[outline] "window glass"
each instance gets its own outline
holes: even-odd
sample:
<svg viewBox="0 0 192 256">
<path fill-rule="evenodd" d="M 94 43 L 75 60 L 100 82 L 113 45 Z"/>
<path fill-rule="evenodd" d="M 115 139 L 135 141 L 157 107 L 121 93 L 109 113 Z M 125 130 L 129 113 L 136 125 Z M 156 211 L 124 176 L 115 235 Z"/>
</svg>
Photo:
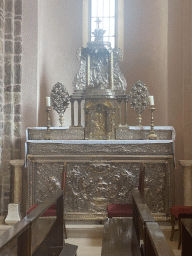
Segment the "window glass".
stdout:
<svg viewBox="0 0 192 256">
<path fill-rule="evenodd" d="M 94 40 L 94 36 L 92 34 L 97 27 L 98 29 L 98 26 L 95 21 L 96 21 L 96 18 L 98 18 L 102 21 L 99 25 L 99 28 L 106 30 L 105 34 L 104 35 L 104 41 L 108 41 L 111 42 L 111 45 L 113 49 L 115 46 L 115 40 L 116 34 L 115 25 L 116 1 L 117 0 L 91 0 L 91 12 L 90 16 L 91 28 L 90 38 L 92 42 Z"/>
</svg>

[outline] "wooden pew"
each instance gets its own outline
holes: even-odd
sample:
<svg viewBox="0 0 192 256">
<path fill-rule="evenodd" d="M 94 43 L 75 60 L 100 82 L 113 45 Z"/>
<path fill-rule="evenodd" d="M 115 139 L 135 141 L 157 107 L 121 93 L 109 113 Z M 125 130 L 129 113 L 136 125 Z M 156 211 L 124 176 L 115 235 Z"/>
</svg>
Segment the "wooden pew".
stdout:
<svg viewBox="0 0 192 256">
<path fill-rule="evenodd" d="M 108 218 L 104 225 L 104 230 L 102 246 L 101 256 L 141 256 L 139 244 L 137 239 L 135 230 L 132 219 L 130 218 L 121 217 L 117 218 Z"/>
<path fill-rule="evenodd" d="M 184 256 L 189 256 L 191 254 L 192 248 L 191 250 L 192 244 L 192 218 L 190 219 L 186 218 L 184 219 L 185 218 L 181 219 L 181 225 L 182 223 L 181 230 L 182 247 L 182 251 L 181 255 Z"/>
<path fill-rule="evenodd" d="M 15 224 L 15 225 L 6 231 L 0 238 L 0 255 L 3 256 L 15 255 L 24 256 L 31 256 L 31 224 L 30 222 L 23 219 Z"/>
<path fill-rule="evenodd" d="M 133 218 L 115 218 L 109 219 L 105 222 L 104 227 L 104 231 L 102 249 L 101 256 L 108 256 L 133 255 L 135 256 L 139 255 L 152 256 L 174 256 L 172 251 L 158 224 L 153 217 L 150 210 L 144 202 L 144 198 L 137 189 L 134 189 L 132 197 L 133 201 Z M 141 244 L 141 239 L 143 239 L 144 244 Z"/>
<path fill-rule="evenodd" d="M 174 254 L 169 245 L 157 222 L 147 222 L 145 226 L 144 237 L 144 241 L 145 255 L 156 256 L 174 256 Z"/>
<path fill-rule="evenodd" d="M 102 249 L 101 255 L 104 256 L 114 255 L 118 256 L 123 255 L 135 255 L 141 256 L 140 247 L 140 239 L 142 236 L 143 231 L 143 227 L 146 221 L 155 221 L 151 214 L 150 210 L 148 208 L 144 203 L 143 197 L 138 189 L 134 189 L 132 198 L 133 204 L 133 218 L 114 218 L 108 219 L 104 225 L 104 229 Z"/>
<path fill-rule="evenodd" d="M 0 255 L 13 256 L 17 255 L 18 256 L 52 256 L 50 255 L 60 256 L 64 255 L 68 256 L 72 256 L 76 255 L 77 246 L 68 244 L 65 243 L 63 237 L 63 190 L 59 190 L 48 198 L 36 208 L 22 220 L 17 223 L 3 234 L 0 239 Z M 55 202 L 56 202 L 57 213 L 56 217 L 41 217 L 42 214 Z"/>
<path fill-rule="evenodd" d="M 165 237 L 158 224 L 153 217 L 150 210 L 147 206 L 144 201 L 144 197 L 143 197 L 136 188 L 135 190 L 134 188 L 132 197 L 133 201 L 133 221 L 135 228 L 142 255 L 159 256 L 174 256 L 174 255 Z M 143 240 L 143 244 L 141 244 L 141 239 Z"/>
<path fill-rule="evenodd" d="M 144 198 L 140 193 L 138 189 L 134 189 L 133 192 L 132 196 L 133 212 L 133 221 L 136 232 L 136 233 L 139 245 L 140 243 L 140 241 L 143 237 L 144 230 L 146 222 L 155 222 L 155 220 L 151 214 L 151 212 L 150 210 L 144 202 Z"/>
</svg>

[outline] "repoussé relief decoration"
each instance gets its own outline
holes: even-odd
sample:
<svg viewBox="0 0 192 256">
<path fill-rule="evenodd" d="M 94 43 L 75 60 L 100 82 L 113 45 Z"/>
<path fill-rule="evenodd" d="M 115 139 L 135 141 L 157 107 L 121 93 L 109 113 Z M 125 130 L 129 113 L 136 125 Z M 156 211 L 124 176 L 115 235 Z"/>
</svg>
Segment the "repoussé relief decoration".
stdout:
<svg viewBox="0 0 192 256">
<path fill-rule="evenodd" d="M 66 110 L 69 104 L 70 99 L 69 98 L 69 94 L 65 86 L 62 84 L 58 82 L 53 86 L 50 96 L 51 97 L 51 101 L 53 108 L 58 114 L 59 115 L 60 127 L 63 127 L 64 119 L 64 113 Z"/>
</svg>

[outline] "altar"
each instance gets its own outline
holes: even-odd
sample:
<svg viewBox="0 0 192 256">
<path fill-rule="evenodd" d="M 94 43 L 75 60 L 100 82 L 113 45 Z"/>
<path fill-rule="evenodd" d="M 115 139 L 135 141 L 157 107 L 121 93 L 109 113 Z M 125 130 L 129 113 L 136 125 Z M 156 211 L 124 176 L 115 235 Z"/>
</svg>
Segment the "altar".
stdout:
<svg viewBox="0 0 192 256">
<path fill-rule="evenodd" d="M 128 94 L 126 80 L 119 67 L 119 62 L 122 58 L 122 51 L 118 48 L 112 48 L 110 42 L 103 42 L 104 30 L 99 29 L 100 20 L 97 20 L 99 28 L 94 30 L 95 40 L 87 43 L 87 48 L 78 48 L 76 56 L 80 62 L 79 71 L 74 80 L 73 87 L 73 94 L 69 96 L 65 86 L 58 82 L 54 85 L 50 95 L 46 100 L 47 106 L 47 127 L 27 128 L 26 153 L 26 162 L 28 169 L 28 208 L 34 204 L 42 202 L 48 194 L 60 188 L 63 168 L 66 162 L 65 211 L 65 219 L 69 220 L 86 219 L 105 219 L 107 212 L 107 205 L 113 203 L 131 203 L 132 190 L 138 186 L 140 164 L 144 163 L 146 167 L 145 184 L 145 202 L 157 218 L 166 218 L 169 214 L 169 209 L 173 205 L 174 191 L 174 149 L 175 133 L 173 127 L 154 126 L 153 118 L 154 106 L 153 96 L 149 95 L 147 86 L 139 80 L 134 85 Z M 128 102 L 138 116 L 138 126 L 129 126 L 127 108 Z M 53 109 L 57 111 L 61 127 L 50 127 L 50 113 L 51 109 L 50 98 Z M 142 113 L 150 102 L 151 126 L 142 126 Z M 70 100 L 71 106 L 71 126 L 67 128 L 63 127 L 63 116 Z M 82 102 L 83 104 L 85 123 L 83 127 L 81 122 Z M 77 103 L 77 114 L 75 119 L 75 103 Z"/>
<path fill-rule="evenodd" d="M 88 219 L 105 219 L 107 212 L 107 205 L 111 203 L 131 203 L 132 189 L 137 187 L 138 183 L 140 162 L 146 164 L 145 187 L 145 201 L 156 217 L 163 218 L 169 215 L 169 209 L 173 205 L 174 191 L 174 184 L 173 180 L 174 170 L 174 145 L 175 135 L 173 127 L 155 127 L 155 131 L 158 136 L 159 140 L 148 140 L 147 138 L 150 131 L 150 127 L 133 127 L 118 127 L 116 136 L 119 136 L 117 140 L 83 140 L 81 132 L 82 128 L 51 128 L 51 133 L 54 139 L 50 140 L 43 140 L 46 133 L 46 128 L 27 128 L 26 155 L 26 159 L 28 170 L 28 207 L 36 203 L 40 203 L 47 197 L 49 193 L 59 189 L 61 185 L 61 178 L 64 162 L 67 162 L 67 170 L 65 199 L 64 203 L 65 207 L 65 217 L 67 220 Z"/>
</svg>

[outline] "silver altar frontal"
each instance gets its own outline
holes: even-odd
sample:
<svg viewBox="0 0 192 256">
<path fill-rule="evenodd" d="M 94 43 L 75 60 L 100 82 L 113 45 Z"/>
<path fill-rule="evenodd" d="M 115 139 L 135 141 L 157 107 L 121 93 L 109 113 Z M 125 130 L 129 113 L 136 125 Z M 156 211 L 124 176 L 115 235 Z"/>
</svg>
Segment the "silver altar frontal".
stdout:
<svg viewBox="0 0 192 256">
<path fill-rule="evenodd" d="M 61 184 L 61 178 L 64 162 L 67 162 L 67 173 L 65 199 L 65 218 L 70 220 L 85 219 L 102 219 L 106 217 L 107 210 L 107 205 L 111 203 L 131 203 L 132 189 L 138 186 L 140 162 L 146 164 L 145 189 L 145 199 L 148 206 L 155 215 L 162 217 L 169 215 L 169 209 L 173 205 L 174 187 L 173 179 L 174 163 L 174 129 L 171 127 L 154 127 L 159 140 L 148 140 L 147 138 L 150 131 L 150 127 L 140 127 L 120 127 L 117 131 L 118 140 L 83 140 L 81 132 L 77 132 L 78 128 L 51 128 L 51 133 L 54 140 L 43 140 L 47 128 L 27 128 L 26 159 L 29 173 L 28 206 L 41 202 L 47 197 L 49 193 L 60 188 Z"/>
<path fill-rule="evenodd" d="M 28 169 L 28 207 L 36 203 L 42 202 L 49 193 L 61 188 L 61 179 L 64 163 L 67 169 L 66 175 L 65 206 L 65 218 L 69 220 L 86 219 L 102 219 L 106 217 L 108 204 L 115 203 L 131 203 L 132 189 L 138 186 L 140 163 L 146 164 L 145 188 L 145 199 L 148 206 L 156 216 L 166 217 L 169 213 L 169 209 L 173 205 L 174 191 L 173 179 L 174 161 L 174 145 L 175 135 L 173 127 L 153 127 L 153 114 L 151 120 L 151 126 L 141 126 L 142 114 L 149 101 L 149 93 L 146 85 L 142 81 L 137 81 L 128 95 L 127 90 L 127 83 L 124 76 L 120 71 L 119 62 L 122 56 L 121 50 L 117 48 L 112 49 L 110 42 L 103 42 L 103 35 L 105 31 L 99 28 L 99 20 L 98 27 L 94 32 L 95 40 L 87 43 L 87 48 L 78 48 L 77 57 L 80 62 L 80 69 L 74 80 L 73 87 L 73 93 L 70 97 L 71 109 L 71 124 L 70 128 L 54 127 L 50 128 L 50 121 L 49 114 L 47 128 L 27 128 L 26 161 Z M 57 83 L 52 91 L 52 102 L 63 111 L 68 103 L 62 95 L 68 96 L 61 84 Z M 138 126 L 128 126 L 128 118 L 127 107 L 128 101 L 138 115 Z M 84 114 L 85 126 L 81 127 L 81 120 L 82 102 L 84 102 Z M 75 119 L 74 102 L 78 103 L 77 118 Z M 48 114 L 51 108 L 47 107 Z M 78 124 L 74 125 L 77 119 Z M 151 110 L 156 110 L 153 106 Z"/>
</svg>

